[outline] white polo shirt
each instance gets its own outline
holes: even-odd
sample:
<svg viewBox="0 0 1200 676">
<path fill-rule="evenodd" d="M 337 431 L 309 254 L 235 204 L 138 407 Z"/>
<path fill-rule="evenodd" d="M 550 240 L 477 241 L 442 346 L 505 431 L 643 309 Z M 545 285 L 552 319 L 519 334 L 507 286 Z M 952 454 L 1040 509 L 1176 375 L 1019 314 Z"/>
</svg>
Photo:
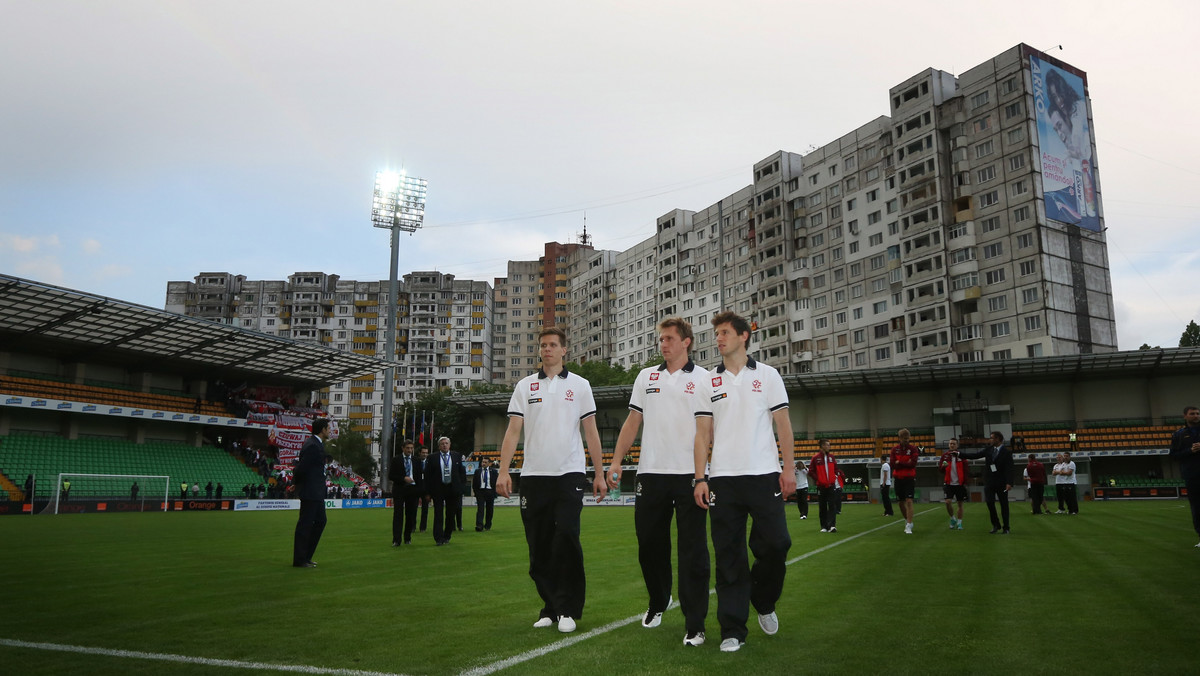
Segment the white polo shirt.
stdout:
<svg viewBox="0 0 1200 676">
<path fill-rule="evenodd" d="M 1075 471 L 1076 467 L 1074 461 L 1070 461 L 1065 463 L 1060 463 L 1054 467 L 1062 471 L 1070 470 L 1070 474 L 1066 475 L 1055 475 L 1056 485 L 1061 484 L 1076 484 L 1077 482 Z"/>
<path fill-rule="evenodd" d="M 795 470 L 795 477 L 797 489 L 806 489 L 809 487 L 808 478 L 809 471 L 806 469 L 799 469 Z"/>
<path fill-rule="evenodd" d="M 589 381 L 564 369 L 557 377 L 549 377 L 541 370 L 521 380 L 514 389 L 508 409 L 508 415 L 523 417 L 524 449 L 522 476 L 559 476 L 570 473 L 583 473 L 586 468 L 584 447 L 580 432 L 580 424 L 583 419 L 596 415 L 596 407 Z"/>
<path fill-rule="evenodd" d="M 629 409 L 643 414 L 643 423 L 638 473 L 694 475 L 695 400 L 709 376 L 709 371 L 696 365 L 690 360 L 674 373 L 668 372 L 666 363 L 643 369 L 636 378 L 630 400 Z"/>
<path fill-rule="evenodd" d="M 781 472 L 780 456 L 773 429 L 772 412 L 788 408 L 789 403 L 783 381 L 777 370 L 749 357 L 746 365 L 736 376 L 727 371 L 723 364 L 710 374 L 703 395 L 697 398 L 696 416 L 713 416 L 714 439 L 709 471 L 711 477 L 761 475 Z M 783 443 L 794 443 L 789 439 Z"/>
</svg>

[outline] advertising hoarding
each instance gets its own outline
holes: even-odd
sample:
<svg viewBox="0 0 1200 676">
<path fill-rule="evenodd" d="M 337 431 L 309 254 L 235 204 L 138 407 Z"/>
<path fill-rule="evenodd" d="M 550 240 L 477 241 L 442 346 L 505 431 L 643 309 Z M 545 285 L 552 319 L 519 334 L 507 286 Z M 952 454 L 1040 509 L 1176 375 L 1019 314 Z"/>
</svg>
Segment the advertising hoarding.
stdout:
<svg viewBox="0 0 1200 676">
<path fill-rule="evenodd" d="M 1040 59 L 1037 55 L 1029 55 L 1041 165 L 1046 218 L 1093 231 L 1100 231 L 1096 177 L 1083 81 L 1081 77 Z"/>
</svg>

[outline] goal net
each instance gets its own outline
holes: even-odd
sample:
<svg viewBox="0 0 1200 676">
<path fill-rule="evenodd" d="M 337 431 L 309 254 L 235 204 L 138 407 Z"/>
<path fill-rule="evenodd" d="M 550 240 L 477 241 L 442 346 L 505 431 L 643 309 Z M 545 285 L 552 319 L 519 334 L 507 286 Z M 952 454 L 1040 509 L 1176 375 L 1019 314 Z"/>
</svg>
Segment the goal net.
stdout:
<svg viewBox="0 0 1200 676">
<path fill-rule="evenodd" d="M 53 497 L 42 512 L 56 514 L 68 511 L 77 511 L 68 508 L 74 503 L 87 505 L 90 511 L 166 511 L 170 477 L 158 475 L 136 475 L 59 473 Z"/>
</svg>

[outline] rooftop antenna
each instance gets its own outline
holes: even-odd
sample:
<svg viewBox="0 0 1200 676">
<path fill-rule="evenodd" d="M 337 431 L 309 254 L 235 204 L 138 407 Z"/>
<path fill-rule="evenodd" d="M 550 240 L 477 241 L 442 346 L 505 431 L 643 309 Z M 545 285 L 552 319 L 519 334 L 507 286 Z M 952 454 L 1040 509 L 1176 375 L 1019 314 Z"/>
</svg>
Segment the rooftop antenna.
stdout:
<svg viewBox="0 0 1200 676">
<path fill-rule="evenodd" d="M 579 244 L 586 246 L 591 246 L 592 242 L 591 237 L 587 232 L 586 225 L 586 213 L 585 211 L 583 219 L 584 220 L 582 233 L 579 236 Z"/>
</svg>

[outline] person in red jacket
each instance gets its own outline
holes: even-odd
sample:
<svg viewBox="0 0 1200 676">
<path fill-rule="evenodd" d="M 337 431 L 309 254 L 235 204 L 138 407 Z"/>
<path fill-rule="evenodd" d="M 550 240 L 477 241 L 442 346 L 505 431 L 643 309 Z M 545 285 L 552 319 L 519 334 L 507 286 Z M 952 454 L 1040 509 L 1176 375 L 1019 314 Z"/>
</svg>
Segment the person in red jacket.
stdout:
<svg viewBox="0 0 1200 676">
<path fill-rule="evenodd" d="M 962 530 L 963 512 L 964 503 L 967 498 L 967 462 L 959 457 L 957 438 L 951 438 L 948 442 L 948 449 L 941 457 L 938 464 L 939 470 L 944 471 L 944 500 L 950 519 L 950 529 Z M 952 504 L 952 500 L 957 500 L 957 520 Z"/>
<path fill-rule="evenodd" d="M 890 463 L 893 472 L 895 492 L 901 510 L 906 522 L 904 533 L 913 534 L 913 501 L 915 494 L 915 488 L 916 468 L 920 450 L 909 441 L 911 435 L 907 428 L 903 428 L 898 431 L 898 443 L 890 450 Z"/>
<path fill-rule="evenodd" d="M 809 479 L 815 481 L 818 491 L 819 518 L 821 526 L 820 533 L 836 532 L 837 493 L 836 495 L 838 469 L 836 459 L 829 453 L 830 443 L 826 438 L 820 441 L 819 451 L 812 459 L 809 464 Z"/>
<path fill-rule="evenodd" d="M 1036 455 L 1031 453 L 1028 457 L 1027 466 L 1025 470 L 1025 475 L 1028 482 L 1032 506 L 1032 515 L 1038 515 L 1044 513 L 1049 514 L 1050 510 L 1044 506 L 1044 493 L 1046 485 L 1046 473 L 1044 465 L 1036 459 Z"/>
</svg>

